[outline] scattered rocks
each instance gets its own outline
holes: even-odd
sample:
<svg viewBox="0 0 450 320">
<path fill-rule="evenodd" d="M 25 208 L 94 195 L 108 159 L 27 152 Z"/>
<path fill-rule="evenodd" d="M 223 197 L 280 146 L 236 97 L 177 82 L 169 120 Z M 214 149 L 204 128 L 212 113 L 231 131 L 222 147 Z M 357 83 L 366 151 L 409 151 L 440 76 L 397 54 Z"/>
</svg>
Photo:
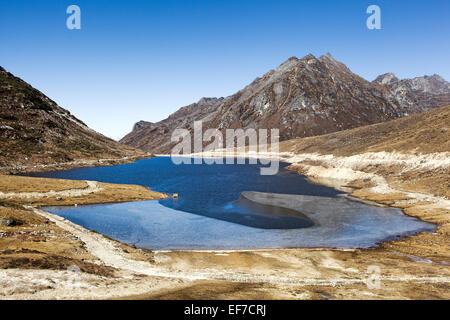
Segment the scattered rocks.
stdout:
<svg viewBox="0 0 450 320">
<path fill-rule="evenodd" d="M 23 222 L 19 220 L 15 219 L 6 219 L 0 218 L 0 224 L 4 226 L 10 227 L 23 225 Z"/>
</svg>

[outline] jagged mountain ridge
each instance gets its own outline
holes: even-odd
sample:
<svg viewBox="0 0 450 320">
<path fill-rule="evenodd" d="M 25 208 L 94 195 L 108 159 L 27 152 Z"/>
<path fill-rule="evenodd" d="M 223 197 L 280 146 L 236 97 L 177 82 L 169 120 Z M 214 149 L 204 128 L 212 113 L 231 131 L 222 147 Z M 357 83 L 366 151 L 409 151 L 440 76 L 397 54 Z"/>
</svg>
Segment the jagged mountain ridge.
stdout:
<svg viewBox="0 0 450 320">
<path fill-rule="evenodd" d="M 104 158 L 118 158 L 141 155 L 143 152 L 117 142 L 98 133 L 90 128 L 84 123 L 71 114 L 68 110 L 62 108 L 49 98 L 29 84 L 0 67 L 0 167 L 39 164 L 48 164 L 78 160 L 88 160 Z"/>
<path fill-rule="evenodd" d="M 388 86 L 395 95 L 396 99 L 404 106 L 408 108 L 413 108 L 420 111 L 425 111 L 448 104 L 450 97 L 450 83 L 438 75 L 418 77 L 411 79 L 398 79 L 392 72 L 378 76 L 373 82 L 376 83 Z"/>
<path fill-rule="evenodd" d="M 448 82 L 437 76 L 400 80 L 392 74 L 386 74 L 370 82 L 353 73 L 342 63 L 333 58 L 329 53 L 318 58 L 308 55 L 301 59 L 291 57 L 277 68 L 256 79 L 243 89 L 226 98 L 204 98 L 198 102 L 182 108 L 164 120 L 156 123 L 139 122 L 130 134 L 124 137 L 120 142 L 148 151 L 163 153 L 170 152 L 173 145 L 170 140 L 174 128 L 186 128 L 192 130 L 193 120 L 203 120 L 203 129 L 212 128 L 224 129 L 229 128 L 280 128 L 280 140 L 287 140 L 293 138 L 319 135 L 386 121 L 402 117 L 409 114 L 419 112 L 450 103 L 450 88 Z"/>
<path fill-rule="evenodd" d="M 125 144 L 132 145 L 137 148 L 144 150 L 147 150 L 146 146 L 150 144 L 163 148 L 167 148 L 170 143 L 170 137 L 174 128 L 190 128 L 194 121 L 207 118 L 209 115 L 213 114 L 217 105 L 225 98 L 201 98 L 198 102 L 181 108 L 166 119 L 157 123 L 153 123 L 145 121 L 140 121 L 135 124 L 133 128 L 133 132 L 132 136 L 128 142 L 132 140 L 136 143 L 128 143 L 123 139 L 120 141 Z"/>
</svg>

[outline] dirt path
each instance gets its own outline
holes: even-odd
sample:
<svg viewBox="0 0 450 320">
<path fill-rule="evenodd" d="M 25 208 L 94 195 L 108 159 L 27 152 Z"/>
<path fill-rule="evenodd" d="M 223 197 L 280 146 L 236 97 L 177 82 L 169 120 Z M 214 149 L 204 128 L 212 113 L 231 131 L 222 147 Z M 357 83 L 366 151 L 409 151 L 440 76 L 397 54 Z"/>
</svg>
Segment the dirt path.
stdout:
<svg viewBox="0 0 450 320">
<path fill-rule="evenodd" d="M 151 276 L 174 277 L 174 276 L 171 272 L 155 266 L 148 262 L 133 260 L 125 257 L 125 253 L 118 242 L 111 241 L 100 234 L 92 232 L 63 218 L 41 210 L 31 207 L 27 207 L 36 213 L 56 223 L 57 226 L 69 232 L 80 239 L 86 246 L 88 252 L 97 257 L 106 265 L 122 270 L 129 271 L 135 273 Z M 200 275 L 188 274 L 177 274 L 175 277 L 178 278 L 193 280 L 205 278 Z"/>
<path fill-rule="evenodd" d="M 60 191 L 37 192 L 33 192 L 7 193 L 0 192 L 0 199 L 9 199 L 13 198 L 18 199 L 41 198 L 50 197 L 78 197 L 83 196 L 101 191 L 104 189 L 99 186 L 98 182 L 92 181 L 84 181 L 88 184 L 85 188 L 71 189 Z"/>
<path fill-rule="evenodd" d="M 331 286 L 355 284 L 366 284 L 366 274 L 359 274 L 353 270 L 349 270 L 353 274 L 353 278 L 349 278 L 347 274 L 324 279 L 313 277 L 309 278 L 297 272 L 293 273 L 274 275 L 249 271 L 221 270 L 210 268 L 200 268 L 184 271 L 175 269 L 168 263 L 152 263 L 145 261 L 139 261 L 127 258 L 119 243 L 109 240 L 100 234 L 88 231 L 82 227 L 60 217 L 41 210 L 29 207 L 36 213 L 54 222 L 60 227 L 74 235 L 84 242 L 89 253 L 97 257 L 106 265 L 133 273 L 156 277 L 161 277 L 188 280 L 214 280 L 234 282 L 257 283 L 310 285 L 317 286 Z M 450 276 L 421 276 L 404 274 L 400 276 L 394 275 L 381 277 L 381 281 L 415 282 L 426 283 L 450 283 Z M 341 268 L 338 262 L 329 258 L 327 254 L 328 249 L 315 251 L 318 253 L 322 252 L 324 259 L 328 259 L 327 264 L 336 269 Z M 170 260 L 171 252 L 155 252 L 155 259 L 161 261 Z M 239 253 L 239 251 L 209 251 L 204 254 L 227 256 L 230 253 Z M 262 250 L 258 253 L 263 257 L 269 253 Z M 269 255 L 278 251 L 273 249 Z M 245 254 L 252 251 L 241 251 Z M 346 272 L 350 272 L 345 268 L 341 269 Z"/>
</svg>

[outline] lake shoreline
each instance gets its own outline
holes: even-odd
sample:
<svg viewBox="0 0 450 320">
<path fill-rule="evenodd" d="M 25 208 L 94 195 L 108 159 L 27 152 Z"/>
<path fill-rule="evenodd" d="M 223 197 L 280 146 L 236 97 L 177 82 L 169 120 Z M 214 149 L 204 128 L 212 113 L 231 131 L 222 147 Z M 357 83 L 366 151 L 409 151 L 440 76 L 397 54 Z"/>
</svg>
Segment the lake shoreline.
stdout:
<svg viewBox="0 0 450 320">
<path fill-rule="evenodd" d="M 27 173 L 37 172 L 54 171 L 65 170 L 77 168 L 88 167 L 111 166 L 117 165 L 121 164 L 132 163 L 138 160 L 154 158 L 156 156 L 149 154 L 147 155 L 130 156 L 121 158 L 95 159 L 82 159 L 66 162 L 43 164 L 12 166 L 0 167 L 0 174 L 17 175 L 23 175 Z"/>
<path fill-rule="evenodd" d="M 103 263 L 117 268 L 116 273 L 129 274 L 137 271 L 144 272 L 145 283 L 159 282 L 157 287 L 140 287 L 134 278 L 117 282 L 118 288 L 135 282 L 135 290 L 120 291 L 107 293 L 106 287 L 98 286 L 97 294 L 70 293 L 60 289 L 48 290 L 25 296 L 36 298 L 52 298 L 57 292 L 67 298 L 119 298 L 130 297 L 151 298 L 162 298 L 161 294 L 165 293 L 174 298 L 202 298 L 201 293 L 194 293 L 193 288 L 209 288 L 210 298 L 231 297 L 289 299 L 295 298 L 318 299 L 322 297 L 318 292 L 334 298 L 350 298 L 360 296 L 370 298 L 400 298 L 425 297 L 431 289 L 440 298 L 449 299 L 450 269 L 444 263 L 448 262 L 448 252 L 445 248 L 439 248 L 439 243 L 445 245 L 447 214 L 441 212 L 443 203 L 425 203 L 422 197 L 413 202 L 397 193 L 376 193 L 373 186 L 363 186 L 361 182 L 344 181 L 341 186 L 347 188 L 351 185 L 354 191 L 349 196 L 385 205 L 402 208 L 406 215 L 410 215 L 437 224 L 439 229 L 433 234 L 426 235 L 422 233 L 383 243 L 378 248 L 360 249 L 308 249 L 304 248 L 248 250 L 221 250 L 195 251 L 157 250 L 143 254 L 137 249 L 132 258 L 124 265 L 109 261 Z M 367 269 L 371 264 L 379 266 L 383 274 L 389 274 L 383 281 L 389 284 L 388 288 L 373 290 L 369 290 L 366 285 Z M 126 270 L 127 263 L 136 264 L 132 261 L 137 261 L 139 265 L 145 264 L 145 268 L 134 270 Z M 96 234 L 79 226 L 78 232 L 85 237 Z M 291 169 L 308 176 L 300 165 Z M 106 242 L 118 246 L 117 241 L 101 236 Z M 243 292 L 238 295 L 233 293 L 238 283 Z M 433 262 L 427 263 L 412 261 L 414 257 Z M 120 250 L 115 252 L 119 257 L 130 254 Z M 282 268 L 279 272 L 274 274 L 271 269 Z M 310 179 L 317 179 L 320 175 L 311 175 Z M 429 243 L 429 245 L 417 245 L 421 242 Z M 109 280 L 104 279 L 100 283 L 106 284 Z M 214 286 L 216 295 L 210 291 Z M 311 269 L 310 263 L 316 266 Z M 253 269 L 258 269 L 257 275 Z M 17 297 L 22 295 L 11 295 Z"/>
</svg>

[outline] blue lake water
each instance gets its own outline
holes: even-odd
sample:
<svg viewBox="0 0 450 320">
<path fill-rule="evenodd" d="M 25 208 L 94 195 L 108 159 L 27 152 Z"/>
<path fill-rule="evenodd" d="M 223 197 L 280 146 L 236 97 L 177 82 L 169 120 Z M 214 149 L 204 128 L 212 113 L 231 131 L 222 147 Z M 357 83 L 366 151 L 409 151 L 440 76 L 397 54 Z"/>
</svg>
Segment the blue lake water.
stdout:
<svg viewBox="0 0 450 320">
<path fill-rule="evenodd" d="M 179 194 L 179 198 L 116 204 L 70 207 L 53 207 L 45 209 L 71 221 L 124 242 L 151 249 L 232 249 L 310 247 L 369 247 L 379 242 L 400 235 L 412 234 L 421 231 L 433 231 L 436 226 L 402 214 L 399 209 L 375 207 L 341 197 L 342 193 L 334 189 L 310 183 L 302 176 L 285 169 L 286 164 L 281 163 L 279 174 L 271 176 L 260 176 L 260 165 L 241 164 L 227 165 L 174 165 L 169 157 L 156 157 L 118 166 L 79 168 L 68 170 L 29 174 L 34 176 L 144 185 L 156 191 Z"/>
</svg>

